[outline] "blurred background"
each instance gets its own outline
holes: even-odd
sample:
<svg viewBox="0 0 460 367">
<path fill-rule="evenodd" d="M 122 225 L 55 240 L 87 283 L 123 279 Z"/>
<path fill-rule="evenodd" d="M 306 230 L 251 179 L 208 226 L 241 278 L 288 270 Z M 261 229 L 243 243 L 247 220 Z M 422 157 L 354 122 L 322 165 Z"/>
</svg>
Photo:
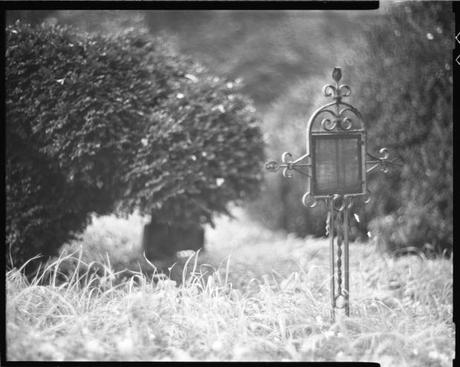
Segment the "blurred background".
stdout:
<svg viewBox="0 0 460 367">
<path fill-rule="evenodd" d="M 372 198 L 370 205 L 356 205 L 352 232 L 355 239 L 373 238 L 386 250 L 397 251 L 402 248 L 417 248 L 429 253 L 451 252 L 452 246 L 452 91 L 451 52 L 453 45 L 453 15 L 450 2 L 382 2 L 380 10 L 366 11 L 97 11 L 92 10 L 40 11 L 8 11 L 7 23 L 12 25 L 18 18 L 35 25 L 43 22 L 73 26 L 85 32 L 116 34 L 129 28 L 142 29 L 152 34 L 164 36 L 178 52 L 192 56 L 215 74 L 241 80 L 244 93 L 252 99 L 262 124 L 266 158 L 279 160 L 282 153 L 289 150 L 295 157 L 305 153 L 304 130 L 309 116 L 315 109 L 328 101 L 321 93 L 322 86 L 330 82 L 333 66 L 342 66 L 343 82 L 351 86 L 352 94 L 347 101 L 362 111 L 368 130 L 368 150 L 375 154 L 384 145 L 403 163 L 403 167 L 388 174 L 373 173 L 368 177 Z M 325 208 L 305 209 L 300 200 L 305 190 L 305 183 L 302 176 L 287 180 L 281 174 L 264 173 L 263 185 L 258 199 L 246 204 L 248 213 L 268 228 L 302 235 L 325 236 Z"/>
</svg>

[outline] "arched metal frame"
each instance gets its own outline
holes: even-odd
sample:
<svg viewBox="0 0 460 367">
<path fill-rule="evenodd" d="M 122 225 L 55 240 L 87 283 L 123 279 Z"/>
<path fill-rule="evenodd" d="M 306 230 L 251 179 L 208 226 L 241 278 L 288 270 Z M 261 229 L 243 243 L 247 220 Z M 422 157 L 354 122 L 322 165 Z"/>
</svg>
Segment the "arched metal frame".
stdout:
<svg viewBox="0 0 460 367">
<path fill-rule="evenodd" d="M 339 138 L 346 137 L 359 137 L 361 154 L 359 158 L 361 174 L 361 191 L 358 193 L 344 193 L 343 198 L 359 197 L 367 195 L 366 165 L 367 137 L 366 130 L 361 113 L 353 106 L 347 103 L 342 102 L 340 94 L 335 94 L 335 101 L 327 104 L 317 109 L 312 115 L 307 123 L 306 134 L 306 153 L 301 159 L 308 159 L 309 166 L 313 168 L 314 160 L 312 149 L 312 140 L 317 136 L 335 136 Z M 328 199 L 331 195 L 324 195 L 315 193 L 312 186 L 313 173 L 307 177 L 307 191 L 304 195 L 302 201 L 305 206 L 314 207 L 315 203 L 318 199 Z M 336 86 L 328 85 L 323 88 L 325 96 L 328 96 L 327 92 L 327 88 L 333 88 L 334 91 L 346 88 L 351 94 L 351 89 L 346 85 L 338 85 L 338 80 Z M 319 123 L 322 128 L 317 131 L 312 131 L 315 124 L 318 124 L 318 117 L 326 112 L 334 119 L 322 118 Z M 344 116 L 345 112 L 351 112 L 355 116 L 355 120 L 351 120 L 350 116 Z M 349 128 L 340 127 L 345 124 Z M 329 108 L 335 108 L 335 112 Z"/>
</svg>

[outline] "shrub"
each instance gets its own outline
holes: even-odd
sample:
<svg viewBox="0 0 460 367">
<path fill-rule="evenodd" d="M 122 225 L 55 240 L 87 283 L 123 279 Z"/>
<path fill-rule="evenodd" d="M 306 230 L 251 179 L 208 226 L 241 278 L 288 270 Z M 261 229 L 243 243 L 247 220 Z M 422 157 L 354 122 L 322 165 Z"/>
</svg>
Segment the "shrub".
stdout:
<svg viewBox="0 0 460 367">
<path fill-rule="evenodd" d="M 407 252 L 418 252 L 422 251 L 427 255 L 439 254 L 441 250 L 449 254 L 451 250 L 447 247 L 440 248 L 432 245 L 430 239 L 439 237 L 439 234 L 435 232 L 439 226 L 433 226 L 433 222 L 439 219 L 439 213 L 428 211 L 424 208 L 410 203 L 407 208 L 402 208 L 397 211 L 386 216 L 380 216 L 370 221 L 369 226 L 370 230 L 375 234 L 375 239 L 379 249 L 385 251 L 397 254 L 404 254 Z"/>
<path fill-rule="evenodd" d="M 138 207 L 143 215 L 153 211 L 165 221 L 186 220 L 196 221 L 199 217 L 202 223 L 212 222 L 212 212 L 226 213 L 226 204 L 230 201 L 243 201 L 255 195 L 261 176 L 260 171 L 264 160 L 261 134 L 256 120 L 251 113 L 251 109 L 243 97 L 237 93 L 238 85 L 232 82 L 225 82 L 215 77 L 209 76 L 197 67 L 189 77 L 189 82 L 181 84 L 176 90 L 172 97 L 165 101 L 162 109 L 153 113 L 142 134 L 144 143 L 139 147 L 135 160 L 126 173 L 126 190 L 122 208 L 131 211 Z M 169 111 L 168 116 L 162 111 Z"/>
<path fill-rule="evenodd" d="M 9 134 L 7 147 L 6 186 L 7 195 L 6 206 L 6 225 L 7 259 L 11 265 L 20 265 L 26 260 L 40 252 L 44 256 L 50 256 L 54 255 L 61 243 L 73 238 L 72 232 L 82 230 L 87 223 L 87 213 L 80 207 L 81 201 L 85 195 L 85 190 L 80 188 L 79 192 L 73 187 L 66 185 L 65 179 L 57 167 L 26 145 L 12 139 Z M 30 264 L 26 271 L 32 270 L 36 264 Z M 16 144 L 12 149 L 11 143 Z"/>
<path fill-rule="evenodd" d="M 380 175 L 371 179 L 371 188 L 373 192 L 373 200 L 366 210 L 374 217 L 383 216 L 380 225 L 378 220 L 374 222 L 372 228 L 388 245 L 389 250 L 405 246 L 414 246 L 422 249 L 427 243 L 439 252 L 452 249 L 452 173 L 453 144 L 452 139 L 452 80 L 451 71 L 453 16 L 451 5 L 447 3 L 424 2 L 393 4 L 380 23 L 371 24 L 366 35 L 366 41 L 358 54 L 357 61 L 349 76 L 355 97 L 362 101 L 368 128 L 369 150 L 376 152 L 377 147 L 386 146 L 405 164 L 401 170 L 389 175 Z M 388 230 L 388 217 L 392 224 Z"/>
<path fill-rule="evenodd" d="M 234 82 L 209 75 L 205 69 L 188 58 L 176 54 L 165 42 L 131 30 L 115 36 L 81 34 L 70 28 L 44 25 L 37 27 L 17 23 L 7 28 L 6 73 L 7 152 L 7 235 L 10 251 L 18 265 L 38 252 L 51 256 L 74 233 L 85 227 L 90 213 L 107 214 L 118 208 L 118 213 L 129 213 L 138 207 L 143 214 L 152 212 L 172 222 L 184 217 L 196 221 L 211 222 L 213 212 L 225 212 L 228 201 L 238 201 L 254 194 L 260 179 L 259 172 L 263 160 L 262 143 L 257 121 L 253 115 L 248 101 L 238 93 L 239 86 Z"/>
</svg>

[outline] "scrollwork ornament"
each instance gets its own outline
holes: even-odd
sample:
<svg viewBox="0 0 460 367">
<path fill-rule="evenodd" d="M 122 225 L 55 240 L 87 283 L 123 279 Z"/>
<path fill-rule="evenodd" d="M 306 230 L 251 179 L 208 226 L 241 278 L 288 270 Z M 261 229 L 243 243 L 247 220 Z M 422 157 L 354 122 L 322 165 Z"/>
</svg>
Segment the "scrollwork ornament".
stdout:
<svg viewBox="0 0 460 367">
<path fill-rule="evenodd" d="M 387 148 L 384 147 L 379 150 L 380 155 L 381 155 L 380 159 L 383 160 L 388 160 L 389 156 L 389 152 Z"/>
<path fill-rule="evenodd" d="M 346 207 L 345 200 L 342 195 L 336 194 L 332 196 L 333 203 L 334 205 L 334 209 L 338 211 L 339 212 L 343 212 Z M 341 199 L 341 204 L 339 208 L 338 206 L 337 208 L 336 203 L 340 201 Z"/>
<path fill-rule="evenodd" d="M 387 148 L 382 148 L 379 150 L 379 154 L 381 155 L 380 159 L 382 163 L 380 167 L 380 170 L 384 173 L 386 174 L 389 173 L 389 169 L 387 165 L 387 164 L 389 157 L 389 152 Z"/>
<path fill-rule="evenodd" d="M 316 207 L 318 203 L 314 197 L 312 196 L 310 192 L 306 192 L 302 197 L 302 202 L 304 206 L 312 208 Z"/>
<path fill-rule="evenodd" d="M 340 79 L 341 81 L 342 73 L 340 68 L 336 67 L 333 71 L 332 76 L 336 84 L 335 86 L 330 84 L 325 85 L 323 88 L 323 94 L 327 97 L 331 97 L 340 102 L 341 98 L 351 96 L 351 88 L 345 84 L 339 85 Z"/>
<path fill-rule="evenodd" d="M 293 174 L 290 168 L 288 167 L 287 167 L 283 169 L 283 173 L 282 173 L 284 177 L 288 178 L 292 178 L 293 176 Z"/>
<path fill-rule="evenodd" d="M 351 89 L 348 85 L 344 84 L 342 85 L 340 85 L 339 89 L 338 87 L 339 95 L 342 97 L 347 97 L 351 95 Z"/>
<path fill-rule="evenodd" d="M 324 86 L 322 91 L 324 96 L 327 97 L 335 96 L 337 91 L 335 86 L 331 85 L 332 84 L 328 84 Z"/>
<path fill-rule="evenodd" d="M 329 118 L 324 118 L 321 122 L 321 126 L 324 130 L 331 131 L 335 129 L 337 125 L 337 121 L 336 119 L 332 120 Z"/>
<path fill-rule="evenodd" d="M 288 152 L 285 152 L 283 153 L 281 158 L 283 163 L 291 163 L 292 161 L 292 154 Z"/>
<path fill-rule="evenodd" d="M 292 154 L 288 152 L 284 152 L 282 155 L 282 162 L 288 165 L 287 166 L 287 167 L 283 169 L 283 176 L 287 178 L 291 178 L 293 177 L 292 168 Z"/>
<path fill-rule="evenodd" d="M 350 117 L 346 117 L 341 120 L 340 121 L 340 127 L 344 130 L 349 130 L 351 129 L 353 125 L 352 120 Z"/>
</svg>

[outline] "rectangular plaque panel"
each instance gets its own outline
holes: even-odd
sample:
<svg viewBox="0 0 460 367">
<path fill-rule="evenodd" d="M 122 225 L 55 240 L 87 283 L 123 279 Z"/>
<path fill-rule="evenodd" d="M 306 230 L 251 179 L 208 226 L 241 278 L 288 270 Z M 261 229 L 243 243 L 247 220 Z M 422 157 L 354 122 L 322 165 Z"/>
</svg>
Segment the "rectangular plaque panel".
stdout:
<svg viewBox="0 0 460 367">
<path fill-rule="evenodd" d="M 313 160 L 313 180 L 312 195 L 345 194 L 356 194 L 362 192 L 361 141 L 360 135 L 333 135 L 331 136 L 312 136 Z"/>
</svg>

